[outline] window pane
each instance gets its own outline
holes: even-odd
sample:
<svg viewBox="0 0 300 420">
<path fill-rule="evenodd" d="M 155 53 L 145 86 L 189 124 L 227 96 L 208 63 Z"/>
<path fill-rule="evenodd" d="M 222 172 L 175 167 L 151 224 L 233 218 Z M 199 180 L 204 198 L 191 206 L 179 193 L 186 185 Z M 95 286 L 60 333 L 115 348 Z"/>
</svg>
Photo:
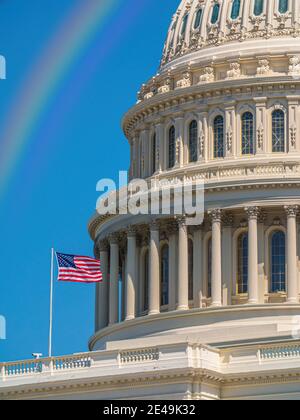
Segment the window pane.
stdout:
<svg viewBox="0 0 300 420">
<path fill-rule="evenodd" d="M 279 13 L 285 14 L 288 10 L 289 2 L 289 0 L 279 0 Z"/>
<path fill-rule="evenodd" d="M 202 17 L 202 13 L 203 9 L 201 8 L 197 11 L 194 24 L 194 29 L 195 29 L 199 28 L 201 23 Z"/>
<path fill-rule="evenodd" d="M 257 16 L 261 15 L 263 12 L 264 4 L 264 0 L 255 0 L 254 9 L 254 15 Z"/>
<path fill-rule="evenodd" d="M 192 121 L 189 127 L 189 162 L 196 162 L 198 157 L 197 154 L 197 150 L 198 130 L 198 125 L 196 120 Z"/>
<path fill-rule="evenodd" d="M 253 114 L 249 112 L 247 112 L 243 114 L 242 119 L 242 153 L 243 155 L 247 155 L 254 154 L 254 123 Z"/>
<path fill-rule="evenodd" d="M 175 165 L 175 128 L 176 127 L 172 126 L 169 131 L 169 168 L 173 168 Z"/>
<path fill-rule="evenodd" d="M 186 14 L 183 19 L 181 31 L 181 36 L 184 36 L 186 31 L 187 23 L 189 15 L 187 14 Z"/>
<path fill-rule="evenodd" d="M 215 118 L 214 123 L 214 157 L 216 158 L 220 158 L 224 157 L 224 120 L 222 116 L 219 116 Z"/>
<path fill-rule="evenodd" d="M 273 112 L 272 117 L 272 148 L 273 152 L 284 152 L 285 150 L 285 116 L 283 111 L 281 110 L 277 110 Z"/>
<path fill-rule="evenodd" d="M 238 292 L 239 294 L 243 294 L 248 292 L 248 233 L 244 233 L 239 236 L 238 241 Z"/>
<path fill-rule="evenodd" d="M 281 291 L 286 291 L 286 264 L 285 241 L 285 234 L 280 231 L 277 232 L 273 233 L 272 237 L 271 246 L 271 292 L 275 293 Z"/>
<path fill-rule="evenodd" d="M 231 17 L 232 20 L 234 20 L 238 18 L 240 13 L 240 9 L 241 1 L 239 0 L 234 0 L 232 4 Z"/>
<path fill-rule="evenodd" d="M 211 20 L 212 25 L 213 24 L 217 23 L 217 22 L 219 18 L 220 5 L 219 4 L 215 4 L 213 8 Z"/>
</svg>

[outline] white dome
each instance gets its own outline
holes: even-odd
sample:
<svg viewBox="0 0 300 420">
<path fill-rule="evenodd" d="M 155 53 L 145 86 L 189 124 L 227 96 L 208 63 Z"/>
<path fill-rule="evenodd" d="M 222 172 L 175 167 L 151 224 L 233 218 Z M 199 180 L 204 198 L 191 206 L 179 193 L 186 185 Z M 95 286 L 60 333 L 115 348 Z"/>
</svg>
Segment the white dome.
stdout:
<svg viewBox="0 0 300 420">
<path fill-rule="evenodd" d="M 261 44 L 266 44 L 266 40 L 273 38 L 282 38 L 286 40 L 280 44 L 287 47 L 286 37 L 292 39 L 300 36 L 299 23 L 300 5 L 298 0 L 182 0 L 171 22 L 162 58 L 162 66 L 183 56 L 193 59 L 197 58 L 197 52 L 214 47 L 212 53 L 216 54 L 224 48 L 224 44 L 230 43 L 234 44 L 242 42 L 253 41 L 261 48 Z M 235 45 L 232 50 L 238 51 Z M 193 57 L 188 56 L 194 53 Z M 298 40 L 294 40 L 299 44 Z M 295 46 L 295 42 L 291 43 Z"/>
</svg>

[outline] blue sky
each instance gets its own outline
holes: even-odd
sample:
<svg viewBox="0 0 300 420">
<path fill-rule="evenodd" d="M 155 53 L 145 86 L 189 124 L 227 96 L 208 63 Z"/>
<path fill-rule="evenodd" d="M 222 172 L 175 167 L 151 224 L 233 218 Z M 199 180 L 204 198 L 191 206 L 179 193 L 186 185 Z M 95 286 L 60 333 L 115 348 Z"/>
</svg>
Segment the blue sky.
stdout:
<svg viewBox="0 0 300 420">
<path fill-rule="evenodd" d="M 170 19 L 178 4 L 179 0 L 117 0 L 117 5 L 83 46 L 69 65 L 63 78 L 38 114 L 33 131 L 24 133 L 26 147 L 19 160 L 15 162 L 12 176 L 7 182 L 7 189 L 0 202 L 1 237 L 0 312 L 7 320 L 7 340 L 0 340 L 0 361 L 30 358 L 33 351 L 47 354 L 48 339 L 50 252 L 52 246 L 63 252 L 92 255 L 93 245 L 87 233 L 87 223 L 94 210 L 97 197 L 95 187 L 98 180 L 105 177 L 117 179 L 119 170 L 126 170 L 129 165 L 129 148 L 120 126 L 122 115 L 134 104 L 139 86 L 156 72 Z M 43 55 L 48 42 L 71 11 L 79 3 L 85 4 L 101 0 L 1 0 L 0 5 L 0 54 L 5 56 L 7 63 L 7 81 L 0 80 L 0 157 L 2 153 L 1 134 L 7 125 L 8 118 L 13 116 L 13 125 L 18 123 L 20 115 L 12 105 L 18 96 L 39 57 Z M 58 355 L 87 350 L 87 342 L 94 329 L 94 285 L 55 284 L 54 307 L 53 354 Z M 120 30 L 117 37 L 111 30 L 116 27 Z"/>
</svg>

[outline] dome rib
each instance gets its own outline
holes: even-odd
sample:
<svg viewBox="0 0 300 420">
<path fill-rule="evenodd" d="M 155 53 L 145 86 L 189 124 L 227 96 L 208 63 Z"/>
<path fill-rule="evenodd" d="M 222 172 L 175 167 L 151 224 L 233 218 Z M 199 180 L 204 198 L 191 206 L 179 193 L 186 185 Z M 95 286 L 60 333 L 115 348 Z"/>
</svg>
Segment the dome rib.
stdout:
<svg viewBox="0 0 300 420">
<path fill-rule="evenodd" d="M 276 37 L 300 37 L 300 31 L 299 19 L 300 9 L 299 0 L 291 0 L 283 3 L 279 0 L 182 0 L 173 18 L 169 29 L 161 63 L 162 67 L 181 57 L 197 51 L 212 47 L 220 46 L 227 43 L 254 40 L 264 41 Z M 195 27 L 195 20 L 199 10 L 202 10 L 199 25 Z M 232 12 L 234 7 L 235 13 Z"/>
</svg>

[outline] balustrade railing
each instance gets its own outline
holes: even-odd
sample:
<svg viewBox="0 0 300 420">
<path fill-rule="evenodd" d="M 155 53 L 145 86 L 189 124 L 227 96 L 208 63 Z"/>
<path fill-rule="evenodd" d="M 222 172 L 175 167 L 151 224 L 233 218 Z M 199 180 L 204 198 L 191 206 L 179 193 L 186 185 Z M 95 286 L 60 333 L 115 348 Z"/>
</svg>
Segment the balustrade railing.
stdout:
<svg viewBox="0 0 300 420">
<path fill-rule="evenodd" d="M 13 377 L 27 376 L 45 373 L 51 373 L 75 369 L 90 368 L 92 363 L 92 358 L 88 355 L 79 355 L 73 356 L 58 357 L 46 358 L 34 360 L 29 360 L 5 363 L 0 363 L 0 380 L 5 380 L 15 378 Z"/>
</svg>

